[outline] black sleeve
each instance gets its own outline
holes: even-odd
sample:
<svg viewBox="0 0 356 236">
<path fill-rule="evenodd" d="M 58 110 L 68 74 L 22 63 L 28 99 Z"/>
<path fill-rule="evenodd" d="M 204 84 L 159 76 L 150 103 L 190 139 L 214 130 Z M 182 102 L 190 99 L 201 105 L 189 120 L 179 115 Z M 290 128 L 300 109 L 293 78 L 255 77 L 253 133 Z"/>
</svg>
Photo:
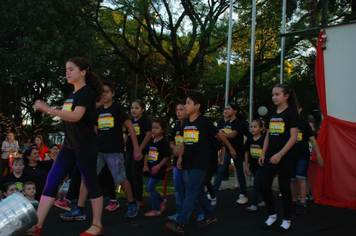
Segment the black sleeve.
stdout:
<svg viewBox="0 0 356 236">
<path fill-rule="evenodd" d="M 244 143 L 244 148 L 245 152 L 250 152 L 250 137 L 252 136 L 249 136 L 246 140 L 245 145 Z"/>
<path fill-rule="evenodd" d="M 293 128 L 298 127 L 299 123 L 299 115 L 295 109 L 291 107 L 290 122 L 290 127 Z"/>
<path fill-rule="evenodd" d="M 78 99 L 76 105 L 77 106 L 83 106 L 87 108 L 88 108 L 95 102 L 95 98 L 93 93 L 90 88 L 86 88 L 79 94 Z"/>
</svg>

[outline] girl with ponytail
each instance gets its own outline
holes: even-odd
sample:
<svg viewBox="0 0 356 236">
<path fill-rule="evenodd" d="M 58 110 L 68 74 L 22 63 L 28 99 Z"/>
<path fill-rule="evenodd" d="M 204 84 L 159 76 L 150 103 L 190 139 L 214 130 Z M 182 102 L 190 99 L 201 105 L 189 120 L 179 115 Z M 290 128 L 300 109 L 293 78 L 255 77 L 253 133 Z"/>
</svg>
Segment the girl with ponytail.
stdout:
<svg viewBox="0 0 356 236">
<path fill-rule="evenodd" d="M 35 102 L 36 110 L 45 114 L 59 117 L 63 122 L 63 127 L 65 134 L 65 139 L 62 147 L 47 178 L 46 185 L 42 194 L 37 213 L 38 217 L 38 223 L 27 232 L 30 235 L 40 235 L 42 231 L 42 225 L 54 201 L 58 191 L 59 186 L 72 167 L 77 164 L 79 168 L 83 181 L 88 189 L 91 199 L 93 214 L 93 221 L 91 227 L 85 232 L 80 235 L 85 236 L 99 235 L 104 231 L 101 222 L 103 203 L 103 199 L 96 173 L 96 168 L 98 152 L 96 141 L 96 134 L 94 130 L 96 111 L 95 101 L 98 101 L 102 92 L 102 84 L 99 78 L 93 73 L 91 65 L 86 59 L 80 57 L 76 57 L 67 61 L 66 66 L 66 75 L 68 83 L 74 84 L 74 90 L 65 101 L 62 109 L 56 109 L 39 100 Z M 76 207 L 75 210 L 77 214 L 76 216 L 85 219 L 85 213 Z"/>
</svg>

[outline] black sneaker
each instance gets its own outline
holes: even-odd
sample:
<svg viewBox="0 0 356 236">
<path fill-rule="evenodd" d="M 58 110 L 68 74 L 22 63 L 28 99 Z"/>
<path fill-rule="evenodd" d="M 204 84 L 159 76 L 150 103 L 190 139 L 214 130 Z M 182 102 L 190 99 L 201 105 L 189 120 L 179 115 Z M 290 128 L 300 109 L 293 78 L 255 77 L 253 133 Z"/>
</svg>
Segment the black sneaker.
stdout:
<svg viewBox="0 0 356 236">
<path fill-rule="evenodd" d="M 206 227 L 212 224 L 218 223 L 217 222 L 217 218 L 214 216 L 210 218 L 205 220 L 205 219 L 201 221 L 200 220 L 197 224 L 198 227 Z"/>
<path fill-rule="evenodd" d="M 292 213 L 296 213 L 296 212 L 298 208 L 298 202 L 292 202 L 292 204 L 291 209 Z"/>
<path fill-rule="evenodd" d="M 184 226 L 178 223 L 174 222 L 170 222 L 166 223 L 165 227 L 170 230 L 178 234 L 179 235 L 183 235 L 185 234 L 184 227 Z"/>
<path fill-rule="evenodd" d="M 299 205 L 297 209 L 296 210 L 296 214 L 301 215 L 305 215 L 306 213 L 306 205 Z"/>
</svg>

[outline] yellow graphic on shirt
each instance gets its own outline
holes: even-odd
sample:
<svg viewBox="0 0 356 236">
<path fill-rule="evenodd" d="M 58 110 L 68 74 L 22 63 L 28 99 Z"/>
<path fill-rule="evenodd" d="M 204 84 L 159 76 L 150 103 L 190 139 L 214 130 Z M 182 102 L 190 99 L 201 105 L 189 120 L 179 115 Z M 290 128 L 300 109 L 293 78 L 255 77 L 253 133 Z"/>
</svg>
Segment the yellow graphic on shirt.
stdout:
<svg viewBox="0 0 356 236">
<path fill-rule="evenodd" d="M 150 149 L 148 155 L 148 161 L 156 161 L 158 160 L 159 152 L 156 150 L 154 150 Z"/>
<path fill-rule="evenodd" d="M 269 133 L 274 134 L 280 134 L 284 133 L 285 129 L 285 123 L 282 121 L 271 121 L 269 125 Z"/>
<path fill-rule="evenodd" d="M 199 131 L 195 129 L 186 129 L 188 130 L 184 130 L 184 143 L 198 143 L 199 139 Z"/>
<path fill-rule="evenodd" d="M 133 126 L 135 130 L 136 136 L 139 135 L 140 135 L 140 127 L 137 123 L 133 125 Z"/>
<path fill-rule="evenodd" d="M 180 135 L 176 135 L 175 138 L 175 146 L 182 146 L 184 141 L 183 138 L 184 137 Z"/>
<path fill-rule="evenodd" d="M 109 128 L 113 128 L 114 126 L 114 118 L 111 116 L 103 116 L 98 118 L 98 128 L 100 129 Z"/>
<path fill-rule="evenodd" d="M 303 140 L 303 135 L 301 131 L 298 131 L 297 139 L 297 143 Z"/>
<path fill-rule="evenodd" d="M 64 104 L 62 110 L 67 111 L 72 111 L 72 107 L 73 103 L 71 102 L 66 102 L 68 101 L 64 102 Z"/>
<path fill-rule="evenodd" d="M 260 157 L 262 153 L 262 149 L 259 147 L 250 147 L 250 154 L 252 158 L 258 158 Z"/>
<path fill-rule="evenodd" d="M 232 128 L 230 127 L 225 127 L 224 129 L 224 133 L 229 134 L 233 133 L 232 132 Z"/>
</svg>

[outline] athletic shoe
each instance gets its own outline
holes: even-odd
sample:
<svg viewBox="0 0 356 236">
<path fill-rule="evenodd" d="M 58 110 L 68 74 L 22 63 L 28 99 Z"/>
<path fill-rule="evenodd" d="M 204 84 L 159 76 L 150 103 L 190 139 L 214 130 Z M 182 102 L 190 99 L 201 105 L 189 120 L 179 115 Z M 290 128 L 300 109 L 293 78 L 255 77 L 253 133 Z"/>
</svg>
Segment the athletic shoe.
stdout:
<svg viewBox="0 0 356 236">
<path fill-rule="evenodd" d="M 179 235 L 184 235 L 185 231 L 184 230 L 184 225 L 179 224 L 175 222 L 170 222 L 166 223 L 165 227 L 170 230 L 174 232 Z"/>
<path fill-rule="evenodd" d="M 296 214 L 301 215 L 305 215 L 306 213 L 306 205 L 298 205 L 296 209 Z"/>
<path fill-rule="evenodd" d="M 207 192 L 207 197 L 210 201 L 212 199 L 210 194 L 208 193 Z"/>
<path fill-rule="evenodd" d="M 298 202 L 293 201 L 292 204 L 291 208 L 291 212 L 296 213 L 296 212 L 298 208 Z"/>
<path fill-rule="evenodd" d="M 242 194 L 240 194 L 238 200 L 237 198 L 236 203 L 241 204 L 246 204 L 248 201 L 248 197 Z"/>
<path fill-rule="evenodd" d="M 73 210 L 69 212 L 62 213 L 59 215 L 60 219 L 67 221 L 81 221 L 86 219 L 85 213 L 82 211 L 76 206 L 75 205 L 74 210 Z"/>
<path fill-rule="evenodd" d="M 203 221 L 204 219 L 204 214 L 199 214 L 198 219 L 197 217 L 197 222 Z"/>
<path fill-rule="evenodd" d="M 160 203 L 160 211 L 163 212 L 167 209 L 166 208 L 167 201 L 165 198 L 164 201 Z"/>
<path fill-rule="evenodd" d="M 118 201 L 116 200 L 110 200 L 107 207 L 106 206 L 105 210 L 112 211 L 113 211 L 120 207 L 120 205 Z"/>
<path fill-rule="evenodd" d="M 251 212 L 256 212 L 258 208 L 256 206 L 252 205 L 251 206 L 246 208 L 246 211 Z"/>
<path fill-rule="evenodd" d="M 231 187 L 231 190 L 238 190 L 239 188 L 239 186 L 235 186 Z"/>
<path fill-rule="evenodd" d="M 213 198 L 212 198 L 210 203 L 212 204 L 210 205 L 214 207 L 217 203 L 217 197 Z"/>
<path fill-rule="evenodd" d="M 214 216 L 210 218 L 205 220 L 203 218 L 203 220 L 198 222 L 197 225 L 199 227 L 206 227 L 212 224 L 218 223 L 217 222 L 217 218 Z"/>
<path fill-rule="evenodd" d="M 259 208 L 267 206 L 266 205 L 266 204 L 263 200 L 262 202 L 258 204 L 258 206 Z"/>
<path fill-rule="evenodd" d="M 144 204 L 143 202 L 137 201 L 136 201 L 138 206 L 141 208 L 143 208 Z"/>
<path fill-rule="evenodd" d="M 146 213 L 145 214 L 146 217 L 152 217 L 161 216 L 161 212 L 160 211 L 156 211 L 152 210 Z"/>
<path fill-rule="evenodd" d="M 128 210 L 125 215 L 126 218 L 131 218 L 131 219 L 136 217 L 138 212 L 140 208 L 139 207 L 136 203 L 130 203 L 132 204 L 128 204 Z"/>
<path fill-rule="evenodd" d="M 177 215 L 179 214 L 176 214 L 169 216 L 166 218 L 170 221 L 175 222 L 177 219 Z"/>
<path fill-rule="evenodd" d="M 54 206 L 55 206 L 66 211 L 71 211 L 72 206 L 71 205 L 70 201 L 65 198 L 61 198 L 63 199 L 60 199 L 54 202 Z"/>
</svg>

